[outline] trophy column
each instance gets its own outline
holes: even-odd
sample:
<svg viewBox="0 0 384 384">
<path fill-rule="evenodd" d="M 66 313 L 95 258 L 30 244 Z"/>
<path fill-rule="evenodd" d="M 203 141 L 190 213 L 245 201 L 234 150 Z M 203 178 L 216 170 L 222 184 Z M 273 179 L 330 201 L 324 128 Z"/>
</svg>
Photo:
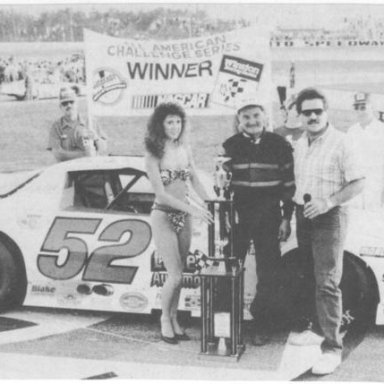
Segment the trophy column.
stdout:
<svg viewBox="0 0 384 384">
<path fill-rule="evenodd" d="M 238 360 L 245 349 L 242 336 L 243 306 L 244 295 L 243 290 L 244 270 L 243 266 L 233 254 L 233 231 L 234 217 L 233 202 L 228 191 L 230 180 L 230 174 L 223 169 L 223 163 L 228 158 L 219 158 L 216 168 L 215 181 L 215 190 L 218 195 L 217 199 L 207 201 L 208 208 L 212 215 L 213 221 L 208 228 L 208 259 L 212 261 L 211 265 L 207 266 L 200 271 L 201 283 L 201 354 L 207 356 L 224 356 L 233 357 Z M 230 304 L 225 310 L 215 311 L 215 302 L 219 295 L 218 287 L 229 287 Z M 226 252 L 223 251 L 226 244 Z"/>
</svg>

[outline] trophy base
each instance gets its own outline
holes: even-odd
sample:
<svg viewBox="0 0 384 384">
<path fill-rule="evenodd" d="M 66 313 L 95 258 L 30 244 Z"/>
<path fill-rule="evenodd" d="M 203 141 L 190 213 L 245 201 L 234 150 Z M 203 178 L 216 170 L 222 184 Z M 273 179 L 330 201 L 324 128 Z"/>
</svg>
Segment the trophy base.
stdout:
<svg viewBox="0 0 384 384">
<path fill-rule="evenodd" d="M 221 338 L 214 342 L 208 342 L 207 352 L 199 352 L 199 356 L 205 359 L 209 359 L 216 360 L 221 359 L 224 357 L 229 357 L 228 361 L 234 362 L 238 362 L 241 356 L 245 350 L 245 344 L 238 344 L 236 349 L 236 353 L 232 355 L 231 347 L 231 343 L 230 339 L 220 340 L 225 338 Z"/>
</svg>

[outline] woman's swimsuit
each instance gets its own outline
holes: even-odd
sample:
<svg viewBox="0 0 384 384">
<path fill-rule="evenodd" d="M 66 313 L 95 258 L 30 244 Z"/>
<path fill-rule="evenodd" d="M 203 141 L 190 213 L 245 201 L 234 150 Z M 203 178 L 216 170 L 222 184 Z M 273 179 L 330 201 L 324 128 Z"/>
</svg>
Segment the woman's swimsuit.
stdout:
<svg viewBox="0 0 384 384">
<path fill-rule="evenodd" d="M 178 233 L 183 229 L 188 213 L 186 212 L 175 209 L 164 204 L 160 204 L 155 202 L 151 210 L 159 210 L 167 213 L 167 217 L 175 232 Z M 160 174 L 163 185 L 166 186 L 177 180 L 188 181 L 191 177 L 191 171 L 187 168 L 185 169 L 176 170 L 170 169 L 164 169 L 160 170 Z"/>
</svg>

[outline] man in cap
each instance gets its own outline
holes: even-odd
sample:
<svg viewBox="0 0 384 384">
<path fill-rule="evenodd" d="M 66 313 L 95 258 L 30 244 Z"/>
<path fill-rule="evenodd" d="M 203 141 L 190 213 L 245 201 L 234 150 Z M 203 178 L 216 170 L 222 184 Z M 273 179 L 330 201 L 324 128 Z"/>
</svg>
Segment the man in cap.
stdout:
<svg viewBox="0 0 384 384">
<path fill-rule="evenodd" d="M 80 116 L 78 110 L 78 89 L 74 86 L 60 89 L 59 97 L 60 107 L 63 113 L 62 117 L 53 123 L 49 133 L 49 145 L 48 149 L 52 151 L 57 161 L 64 161 L 86 156 L 94 156 L 97 154 L 102 155 L 107 153 L 107 140 L 105 135 L 99 130 L 97 126 L 90 128 L 89 123 Z"/>
<path fill-rule="evenodd" d="M 360 92 L 354 95 L 354 100 L 353 107 L 355 111 L 357 122 L 349 128 L 347 134 L 359 150 L 366 177 L 364 192 L 351 201 L 351 206 L 363 209 L 374 210 L 383 207 L 384 187 L 384 124 L 376 118 L 371 99 L 371 94 Z"/>
<path fill-rule="evenodd" d="M 244 103 L 237 111 L 237 133 L 223 143 L 225 154 L 231 158 L 229 165 L 232 172 L 231 187 L 234 193 L 234 206 L 238 218 L 238 222 L 234 231 L 234 255 L 244 261 L 246 255 L 250 245 L 250 240 L 253 240 L 255 251 L 257 280 L 256 295 L 251 306 L 251 312 L 255 320 L 255 332 L 254 345 L 264 345 L 270 338 L 274 298 L 278 297 L 278 281 L 281 258 L 279 241 L 285 241 L 291 233 L 290 222 L 293 210 L 292 198 L 295 188 L 293 173 L 293 158 L 291 145 L 282 137 L 266 130 L 268 120 L 265 109 L 262 105 L 254 103 Z"/>
</svg>

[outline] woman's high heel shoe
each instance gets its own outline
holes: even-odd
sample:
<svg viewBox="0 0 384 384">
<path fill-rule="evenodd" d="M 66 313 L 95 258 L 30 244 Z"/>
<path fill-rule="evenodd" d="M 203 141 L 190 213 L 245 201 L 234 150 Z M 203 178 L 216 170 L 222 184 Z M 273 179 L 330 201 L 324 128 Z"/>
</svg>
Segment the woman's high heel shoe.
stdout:
<svg viewBox="0 0 384 384">
<path fill-rule="evenodd" d="M 163 336 L 165 335 L 161 334 L 161 339 L 165 342 L 169 344 L 178 344 L 178 340 L 177 336 L 171 337 Z"/>
<path fill-rule="evenodd" d="M 181 341 L 189 341 L 191 340 L 190 336 L 185 333 L 179 334 L 175 333 L 175 339 Z"/>
</svg>

